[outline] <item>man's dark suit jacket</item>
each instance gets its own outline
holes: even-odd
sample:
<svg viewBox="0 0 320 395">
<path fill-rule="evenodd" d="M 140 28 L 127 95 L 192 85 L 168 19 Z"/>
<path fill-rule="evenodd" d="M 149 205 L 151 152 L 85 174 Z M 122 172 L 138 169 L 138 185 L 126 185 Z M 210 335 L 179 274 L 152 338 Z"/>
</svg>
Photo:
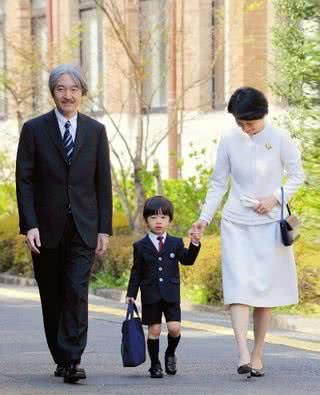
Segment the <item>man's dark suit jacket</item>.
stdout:
<svg viewBox="0 0 320 395">
<path fill-rule="evenodd" d="M 150 304 L 159 302 L 162 299 L 170 303 L 180 303 L 180 284 L 179 263 L 186 265 L 193 265 L 200 249 L 200 245 L 196 246 L 190 243 L 189 248 L 185 248 L 181 238 L 171 236 L 167 234 L 164 246 L 159 253 L 147 234 L 143 239 L 142 239 L 133 244 L 134 252 L 134 260 L 128 287 L 127 296 L 136 298 L 139 287 L 141 291 L 141 300 L 142 304 Z"/>
<path fill-rule="evenodd" d="M 48 248 L 55 248 L 59 244 L 70 208 L 78 232 L 86 245 L 91 248 L 95 248 L 97 241 L 97 233 L 105 233 L 112 234 L 112 187 L 111 182 L 108 144 L 104 125 L 85 115 L 78 113 L 75 147 L 73 152 L 71 165 L 69 166 L 55 112 L 51 112 L 26 122 L 23 127 L 20 138 L 17 155 L 16 179 L 18 204 L 20 220 L 20 232 L 25 235 L 30 228 L 39 228 L 42 246 Z"/>
</svg>

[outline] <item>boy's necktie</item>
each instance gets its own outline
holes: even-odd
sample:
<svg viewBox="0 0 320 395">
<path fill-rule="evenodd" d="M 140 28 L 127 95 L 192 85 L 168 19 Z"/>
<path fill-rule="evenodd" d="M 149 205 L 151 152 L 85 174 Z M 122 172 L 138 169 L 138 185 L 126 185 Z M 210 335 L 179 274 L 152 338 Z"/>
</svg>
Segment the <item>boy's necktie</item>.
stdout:
<svg viewBox="0 0 320 395">
<path fill-rule="evenodd" d="M 157 239 L 159 242 L 158 248 L 159 252 L 161 251 L 164 245 L 163 239 L 165 238 L 162 236 L 158 236 Z"/>
<path fill-rule="evenodd" d="M 63 144 L 68 158 L 69 164 L 71 163 L 72 155 L 74 148 L 74 144 L 70 131 L 71 124 L 70 121 L 67 121 L 64 126 L 65 128 L 65 132 L 63 138 Z"/>
</svg>

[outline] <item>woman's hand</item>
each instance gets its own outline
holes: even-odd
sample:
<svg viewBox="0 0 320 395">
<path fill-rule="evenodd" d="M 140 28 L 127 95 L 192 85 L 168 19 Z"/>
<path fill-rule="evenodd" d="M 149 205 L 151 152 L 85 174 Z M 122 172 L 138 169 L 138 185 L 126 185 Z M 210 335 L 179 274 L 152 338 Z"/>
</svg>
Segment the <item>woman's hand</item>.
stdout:
<svg viewBox="0 0 320 395">
<path fill-rule="evenodd" d="M 190 237 L 192 238 L 192 237 L 195 232 L 196 237 L 200 239 L 203 235 L 205 229 L 208 225 L 208 223 L 206 221 L 202 220 L 198 220 L 192 224 L 192 228 L 188 231 Z"/>
<path fill-rule="evenodd" d="M 259 201 L 259 203 L 256 208 L 256 212 L 262 215 L 267 213 L 270 211 L 279 203 L 276 197 L 272 195 L 272 196 L 267 197 L 258 199 Z"/>
</svg>

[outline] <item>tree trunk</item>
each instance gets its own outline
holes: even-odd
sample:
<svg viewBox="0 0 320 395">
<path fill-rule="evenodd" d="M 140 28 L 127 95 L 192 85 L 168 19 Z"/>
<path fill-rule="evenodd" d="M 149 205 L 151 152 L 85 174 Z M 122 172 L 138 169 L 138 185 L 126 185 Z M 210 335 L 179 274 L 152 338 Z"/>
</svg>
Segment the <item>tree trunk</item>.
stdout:
<svg viewBox="0 0 320 395">
<path fill-rule="evenodd" d="M 135 166 L 134 173 L 134 181 L 136 200 L 136 210 L 134 222 L 134 228 L 133 230 L 135 234 L 140 235 L 144 233 L 145 229 L 145 227 L 142 212 L 143 214 L 143 210 L 145 199 L 145 192 L 142 180 L 142 168 L 137 166 Z"/>
<path fill-rule="evenodd" d="M 178 178 L 178 169 L 177 165 L 178 153 L 177 119 L 176 98 L 176 0 L 169 0 L 169 70 L 169 74 L 168 83 L 169 87 L 168 92 L 168 144 L 169 178 Z"/>
<path fill-rule="evenodd" d="M 17 116 L 18 129 L 18 133 L 20 134 L 22 129 L 23 123 L 23 114 L 21 110 L 20 111 L 20 107 L 17 103 L 16 118 Z"/>
</svg>

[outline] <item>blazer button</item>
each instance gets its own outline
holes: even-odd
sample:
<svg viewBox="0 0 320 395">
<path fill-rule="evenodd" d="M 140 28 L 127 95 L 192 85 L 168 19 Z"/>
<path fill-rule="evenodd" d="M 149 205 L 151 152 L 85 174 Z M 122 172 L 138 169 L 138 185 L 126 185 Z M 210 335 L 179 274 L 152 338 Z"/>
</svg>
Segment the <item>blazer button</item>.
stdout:
<svg viewBox="0 0 320 395">
<path fill-rule="evenodd" d="M 161 261 L 162 261 L 162 257 L 158 257 L 158 260 Z"/>
<path fill-rule="evenodd" d="M 161 267 L 159 267 L 159 271 L 162 271 L 164 269 Z"/>
<path fill-rule="evenodd" d="M 163 282 L 163 278 L 159 278 L 159 281 L 162 282 Z"/>
</svg>

